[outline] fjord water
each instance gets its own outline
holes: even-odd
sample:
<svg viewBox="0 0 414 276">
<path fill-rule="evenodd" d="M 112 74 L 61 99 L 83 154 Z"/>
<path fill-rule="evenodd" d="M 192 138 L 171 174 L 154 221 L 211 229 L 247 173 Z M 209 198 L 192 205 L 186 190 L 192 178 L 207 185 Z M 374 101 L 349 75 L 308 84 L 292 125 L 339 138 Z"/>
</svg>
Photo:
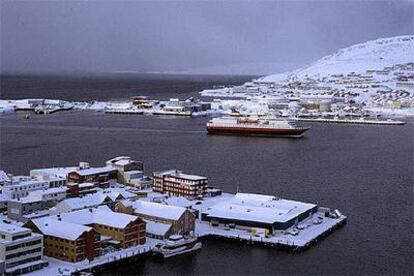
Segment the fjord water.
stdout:
<svg viewBox="0 0 414 276">
<path fill-rule="evenodd" d="M 322 206 L 337 208 L 348 216 L 348 224 L 330 235 L 306 251 L 298 254 L 246 245 L 228 241 L 208 240 L 197 254 L 183 256 L 162 262 L 152 259 L 141 260 L 133 265 L 105 272 L 109 274 L 295 274 L 303 275 L 316 274 L 366 275 L 383 274 L 395 275 L 412 274 L 413 267 L 413 122 L 400 126 L 366 126 L 313 124 L 303 139 L 278 139 L 268 138 L 207 135 L 205 129 L 206 118 L 164 118 L 149 116 L 108 115 L 101 113 L 72 111 L 44 116 L 31 116 L 30 120 L 25 120 L 22 113 L 10 114 L 0 117 L 0 168 L 15 174 L 27 174 L 30 168 L 73 165 L 80 161 L 88 161 L 95 166 L 103 165 L 104 161 L 119 155 L 128 155 L 145 162 L 146 173 L 161 169 L 178 168 L 190 173 L 208 176 L 210 184 L 230 192 L 235 192 L 238 185 L 240 191 L 272 194 L 285 198 L 317 203 Z M 122 79 L 107 80 L 109 89 L 104 86 L 96 88 L 93 79 L 84 88 L 81 82 L 66 80 L 68 87 L 75 86 L 66 98 L 79 99 L 93 95 L 96 99 L 118 99 L 115 86 L 120 85 L 119 98 L 125 98 L 138 94 L 132 89 L 123 90 Z M 181 79 L 179 84 L 172 79 L 163 81 L 163 88 L 158 88 L 157 96 L 165 97 L 195 95 L 193 80 Z M 31 93 L 39 97 L 51 97 L 53 88 L 43 95 L 41 85 L 36 92 L 27 92 L 20 86 L 14 90 L 11 82 L 1 88 L 7 87 L 6 96 L 18 91 L 26 97 Z M 214 83 L 239 83 L 245 79 L 201 79 L 195 86 L 203 88 L 211 87 Z M 158 84 L 154 81 L 147 84 L 147 92 Z M 105 96 L 99 97 L 100 91 L 113 91 Z M 180 93 L 172 93 L 168 83 Z M 27 89 L 34 91 L 28 83 Z"/>
</svg>

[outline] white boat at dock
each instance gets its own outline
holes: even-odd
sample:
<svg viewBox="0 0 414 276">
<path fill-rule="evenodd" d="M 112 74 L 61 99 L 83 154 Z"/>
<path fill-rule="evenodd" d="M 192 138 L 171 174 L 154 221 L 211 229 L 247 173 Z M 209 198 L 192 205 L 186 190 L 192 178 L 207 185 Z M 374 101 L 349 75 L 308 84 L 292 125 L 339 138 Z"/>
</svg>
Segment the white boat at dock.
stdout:
<svg viewBox="0 0 414 276">
<path fill-rule="evenodd" d="M 123 109 L 117 108 L 119 109 L 105 109 L 105 113 L 112 114 L 116 114 L 133 115 L 141 115 L 145 112 L 143 110 L 133 109 Z"/>
<path fill-rule="evenodd" d="M 153 111 L 152 114 L 155 115 L 163 115 L 182 116 L 191 116 L 192 114 L 192 112 L 188 110 L 187 110 L 182 106 L 166 106 L 161 109 Z"/>
<path fill-rule="evenodd" d="M 175 256 L 193 252 L 198 250 L 202 248 L 202 243 L 195 237 L 185 238 L 180 235 L 172 235 L 164 242 L 166 243 L 156 245 L 153 250 L 154 253 L 160 255 L 164 258 L 169 258 Z"/>
</svg>

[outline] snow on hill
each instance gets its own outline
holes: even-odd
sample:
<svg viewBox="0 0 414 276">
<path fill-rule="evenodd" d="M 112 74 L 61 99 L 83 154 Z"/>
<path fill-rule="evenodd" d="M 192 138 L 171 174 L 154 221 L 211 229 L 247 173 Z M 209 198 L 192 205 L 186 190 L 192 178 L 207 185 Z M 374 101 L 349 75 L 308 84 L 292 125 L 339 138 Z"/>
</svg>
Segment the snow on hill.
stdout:
<svg viewBox="0 0 414 276">
<path fill-rule="evenodd" d="M 326 56 L 312 64 L 303 68 L 287 73 L 271 75 L 259 79 L 265 82 L 278 82 L 287 78 L 296 76 L 301 77 L 307 75 L 311 77 L 315 77 L 324 76 L 332 74 L 340 74 L 353 72 L 358 73 L 362 73 L 369 69 L 376 70 L 380 70 L 387 66 L 391 66 L 395 64 L 402 63 L 414 62 L 414 35 L 407 35 L 388 38 L 384 38 L 370 41 L 341 49 L 331 55 Z"/>
</svg>

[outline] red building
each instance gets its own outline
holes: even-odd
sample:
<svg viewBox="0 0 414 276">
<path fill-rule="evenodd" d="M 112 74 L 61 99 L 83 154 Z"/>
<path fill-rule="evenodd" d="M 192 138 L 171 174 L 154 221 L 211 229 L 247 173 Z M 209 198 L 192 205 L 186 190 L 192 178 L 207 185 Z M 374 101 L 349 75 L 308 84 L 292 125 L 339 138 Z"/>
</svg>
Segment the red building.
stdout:
<svg viewBox="0 0 414 276">
<path fill-rule="evenodd" d="M 180 171 L 176 170 L 167 170 L 169 171 L 155 172 L 153 174 L 153 190 L 156 192 L 167 194 L 171 196 L 181 196 L 185 197 L 189 199 L 195 199 L 203 197 L 207 188 L 208 181 L 207 177 L 185 174 Z"/>
</svg>

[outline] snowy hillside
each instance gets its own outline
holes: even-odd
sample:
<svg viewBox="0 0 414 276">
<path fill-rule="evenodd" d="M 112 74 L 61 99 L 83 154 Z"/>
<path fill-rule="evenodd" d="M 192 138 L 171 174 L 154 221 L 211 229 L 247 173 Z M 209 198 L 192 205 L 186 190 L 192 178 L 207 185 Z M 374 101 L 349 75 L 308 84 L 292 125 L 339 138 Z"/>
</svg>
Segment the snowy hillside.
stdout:
<svg viewBox="0 0 414 276">
<path fill-rule="evenodd" d="M 309 66 L 296 70 L 290 73 L 270 75 L 262 78 L 261 81 L 270 82 L 277 82 L 289 77 L 297 76 L 299 77 L 307 75 L 313 77 L 325 76 L 331 74 L 337 74 L 354 72 L 357 73 L 362 73 L 368 70 L 380 70 L 387 66 L 391 66 L 395 64 L 402 63 L 414 62 L 414 35 L 409 35 L 405 36 L 401 36 L 374 40 L 344 48 L 339 50 L 333 54 L 322 58 Z"/>
</svg>

